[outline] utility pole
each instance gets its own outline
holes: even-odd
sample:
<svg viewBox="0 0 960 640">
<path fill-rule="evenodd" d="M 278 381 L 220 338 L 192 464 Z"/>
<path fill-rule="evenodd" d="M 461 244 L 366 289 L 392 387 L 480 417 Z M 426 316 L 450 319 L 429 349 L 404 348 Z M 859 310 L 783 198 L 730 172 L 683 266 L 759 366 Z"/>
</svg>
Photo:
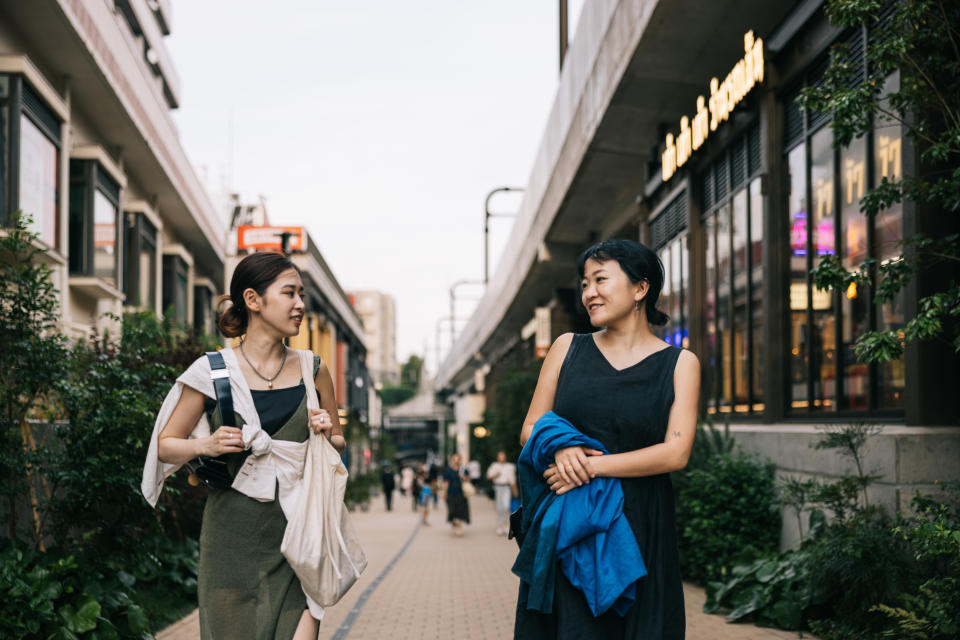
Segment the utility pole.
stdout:
<svg viewBox="0 0 960 640">
<path fill-rule="evenodd" d="M 562 72 L 563 66 L 568 46 L 568 0 L 559 0 L 559 67 Z"/>
</svg>

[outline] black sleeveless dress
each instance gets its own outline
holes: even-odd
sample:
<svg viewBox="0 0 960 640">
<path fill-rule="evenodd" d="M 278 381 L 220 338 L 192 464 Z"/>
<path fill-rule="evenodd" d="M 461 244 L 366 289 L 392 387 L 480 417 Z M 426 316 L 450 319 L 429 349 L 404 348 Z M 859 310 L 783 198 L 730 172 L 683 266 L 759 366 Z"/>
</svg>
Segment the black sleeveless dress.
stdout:
<svg viewBox="0 0 960 640">
<path fill-rule="evenodd" d="M 607 639 L 677 640 L 685 637 L 685 612 L 678 554 L 673 491 L 669 474 L 653 476 L 622 479 L 625 515 L 637 539 L 649 574 L 638 581 L 637 601 L 624 618 L 611 611 L 599 617 L 592 616 L 582 592 L 573 587 L 558 568 L 553 613 L 544 614 L 526 609 L 526 585 L 521 583 L 515 626 L 515 639 Z M 664 442 L 669 414 L 674 398 L 674 371 L 681 349 L 670 346 L 625 369 L 617 370 L 606 359 L 597 347 L 592 334 L 575 335 L 560 371 L 553 410 L 585 434 L 602 442 L 610 453 L 627 452 Z"/>
</svg>

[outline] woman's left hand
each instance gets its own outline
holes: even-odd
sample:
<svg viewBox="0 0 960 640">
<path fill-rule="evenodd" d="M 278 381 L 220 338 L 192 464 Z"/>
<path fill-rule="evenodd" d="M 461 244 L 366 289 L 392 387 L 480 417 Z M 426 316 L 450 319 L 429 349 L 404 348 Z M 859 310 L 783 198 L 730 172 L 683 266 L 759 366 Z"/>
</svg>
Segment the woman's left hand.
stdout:
<svg viewBox="0 0 960 640">
<path fill-rule="evenodd" d="M 556 465 L 552 463 L 544 472 L 543 476 L 550 490 L 559 495 L 561 495 L 579 486 L 564 479 Z"/>
<path fill-rule="evenodd" d="M 312 409 L 310 412 L 309 425 L 315 434 L 322 434 L 329 437 L 329 433 L 333 426 L 329 413 L 323 409 Z"/>
</svg>

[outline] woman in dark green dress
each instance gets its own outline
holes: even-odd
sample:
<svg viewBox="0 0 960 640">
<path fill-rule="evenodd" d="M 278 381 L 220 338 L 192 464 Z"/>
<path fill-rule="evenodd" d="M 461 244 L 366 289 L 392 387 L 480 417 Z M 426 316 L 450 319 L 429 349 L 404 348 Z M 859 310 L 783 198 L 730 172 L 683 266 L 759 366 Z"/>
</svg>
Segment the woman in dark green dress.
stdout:
<svg viewBox="0 0 960 640">
<path fill-rule="evenodd" d="M 649 327 L 666 323 L 667 317 L 655 307 L 663 281 L 662 265 L 654 252 L 631 240 L 609 240 L 590 248 L 578 258 L 583 303 L 597 332 L 580 335 L 566 334 L 558 338 L 547 354 L 520 438 L 525 444 L 537 419 L 551 409 L 587 435 L 603 443 L 610 455 L 576 446 L 559 450 L 543 479 L 557 495 L 572 491 L 599 476 L 621 478 L 624 496 L 623 510 L 637 540 L 648 574 L 637 582 L 637 600 L 624 617 L 611 611 L 593 618 L 583 593 L 572 586 L 558 566 L 551 614 L 526 609 L 527 584 L 521 583 L 514 637 L 526 639 L 607 639 L 679 640 L 685 636 L 685 617 L 670 472 L 685 467 L 692 448 L 697 420 L 700 372 L 697 357 L 658 338 Z"/>
<path fill-rule="evenodd" d="M 259 501 L 230 488 L 211 490 L 205 506 L 201 531 L 198 591 L 201 633 L 203 640 L 234 640 L 241 637 L 259 640 L 316 639 L 319 622 L 308 610 L 306 597 L 294 572 L 279 550 L 287 522 L 278 500 Z M 314 381 L 303 380 L 299 358 L 282 341 L 299 333 L 304 309 L 304 290 L 298 268 L 282 254 L 258 253 L 245 257 L 237 266 L 231 280 L 230 295 L 223 298 L 232 302 L 218 321 L 221 330 L 227 338 L 242 337 L 237 357 L 226 358 L 232 376 L 241 375 L 249 388 L 261 428 L 275 440 L 306 442 L 310 429 L 327 435 L 340 452 L 346 447 L 338 420 L 331 374 L 317 357 L 314 361 Z M 234 474 L 249 454 L 242 443 L 240 428 L 224 426 L 214 403 L 198 390 L 186 386 L 158 440 L 158 457 L 164 463 L 183 464 L 201 455 L 224 456 Z M 315 384 L 323 409 L 307 412 L 304 384 Z M 188 438 L 206 410 L 210 416 L 210 437 Z M 245 424 L 239 414 L 234 424 Z"/>
</svg>

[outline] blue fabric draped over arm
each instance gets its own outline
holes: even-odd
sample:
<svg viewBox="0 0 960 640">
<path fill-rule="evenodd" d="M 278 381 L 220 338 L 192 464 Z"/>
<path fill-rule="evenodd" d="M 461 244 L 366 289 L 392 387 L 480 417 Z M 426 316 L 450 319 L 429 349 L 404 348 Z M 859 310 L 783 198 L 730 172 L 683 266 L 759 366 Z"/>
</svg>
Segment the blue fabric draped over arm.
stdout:
<svg viewBox="0 0 960 640">
<path fill-rule="evenodd" d="M 549 411 L 536 422 L 518 460 L 518 477 L 523 497 L 523 542 L 512 570 L 529 586 L 527 608 L 545 613 L 552 613 L 557 561 L 571 585 L 582 591 L 594 616 L 598 616 L 611 608 L 623 616 L 636 599 L 636 581 L 647 574 L 636 539 L 623 513 L 623 493 L 620 481 L 614 478 L 595 478 L 589 483 L 558 496 L 551 491 L 542 476 L 558 450 L 575 445 L 606 451 L 602 443 L 583 434 L 568 421 Z"/>
</svg>

